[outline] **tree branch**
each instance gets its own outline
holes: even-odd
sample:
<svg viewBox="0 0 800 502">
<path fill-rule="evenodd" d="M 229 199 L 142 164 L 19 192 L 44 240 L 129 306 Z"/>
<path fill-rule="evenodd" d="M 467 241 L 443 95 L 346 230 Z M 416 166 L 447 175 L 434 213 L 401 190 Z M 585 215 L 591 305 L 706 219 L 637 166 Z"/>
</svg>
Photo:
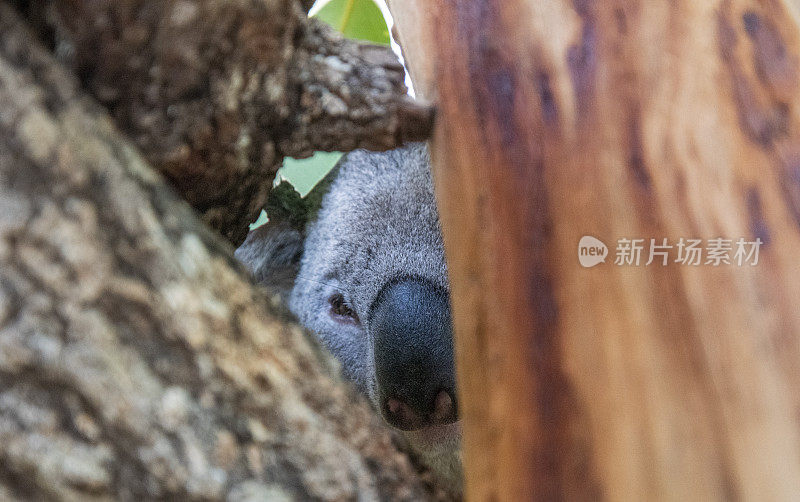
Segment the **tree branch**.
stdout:
<svg viewBox="0 0 800 502">
<path fill-rule="evenodd" d="M 251 286 L 232 257 L 230 246 L 204 227 L 112 125 L 101 109 L 80 94 L 76 80 L 56 65 L 22 28 L 24 24 L 6 4 L 0 4 L 0 497 L 40 500 L 176 499 L 187 500 L 381 499 L 417 500 L 431 497 L 367 404 L 337 377 L 336 365 L 276 302 Z"/>
<path fill-rule="evenodd" d="M 358 43 L 344 39 L 325 24 L 311 19 L 304 42 L 296 51 L 300 65 L 292 74 L 301 91 L 299 105 L 290 126 L 283 129 L 289 134 L 279 142 L 280 150 L 289 156 L 308 156 L 315 150 L 352 150 L 358 148 L 381 150 L 392 148 L 404 142 L 428 139 L 433 120 L 433 109 L 405 95 L 404 70 L 394 54 L 385 47 Z"/>
<path fill-rule="evenodd" d="M 153 2 L 146 0 L 36 0 L 26 3 L 29 20 L 37 21 L 42 38 L 48 38 L 58 58 L 79 75 L 86 89 L 109 109 L 119 128 L 134 140 L 150 163 L 165 174 L 175 188 L 201 214 L 204 221 L 235 244 L 240 243 L 263 206 L 273 178 L 285 155 L 304 156 L 316 149 L 391 148 L 403 141 L 424 139 L 430 133 L 432 114 L 428 108 L 408 102 L 402 71 L 388 48 L 364 47 L 336 36 L 328 27 L 308 18 L 297 0 L 184 0 L 173 2 Z"/>
</svg>

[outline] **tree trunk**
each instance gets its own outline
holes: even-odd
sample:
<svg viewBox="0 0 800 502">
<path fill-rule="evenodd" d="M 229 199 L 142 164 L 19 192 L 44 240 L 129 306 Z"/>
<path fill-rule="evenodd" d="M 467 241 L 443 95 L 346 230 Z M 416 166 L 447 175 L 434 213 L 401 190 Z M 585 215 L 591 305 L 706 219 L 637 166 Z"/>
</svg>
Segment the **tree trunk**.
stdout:
<svg viewBox="0 0 800 502">
<path fill-rule="evenodd" d="M 432 497 L 367 404 L 339 379 L 336 365 L 292 319 L 278 301 L 253 287 L 233 260 L 231 247 L 197 220 L 189 207 L 178 199 L 97 106 L 79 92 L 77 82 L 38 47 L 10 7 L 0 3 L 0 500 L 418 500 Z"/>
<path fill-rule="evenodd" d="M 466 495 L 473 500 L 791 500 L 800 492 L 800 85 L 800 44 L 796 11 L 784 1 L 726 0 L 555 0 L 390 0 L 402 46 L 419 91 L 438 102 L 439 117 L 433 143 L 435 178 L 452 286 L 460 392 L 465 428 Z M 676 246 L 680 239 L 701 239 L 705 253 L 715 238 L 763 242 L 757 266 L 722 265 L 677 263 L 675 247 L 666 266 L 643 255 L 640 266 L 614 264 L 620 239 L 644 239 L 646 254 L 653 239 Z M 609 258 L 593 268 L 582 268 L 576 255 L 583 236 L 594 236 L 609 245 Z"/>
<path fill-rule="evenodd" d="M 285 156 L 306 157 L 316 150 L 389 149 L 405 141 L 427 139 L 432 123 L 432 110 L 411 100 L 406 93 L 403 69 L 389 48 L 346 41 L 325 24 L 308 19 L 298 0 L 186 0 L 165 2 L 146 0 L 33 0 L 17 2 L 59 59 L 80 77 L 83 87 L 108 108 L 118 127 L 137 145 L 145 157 L 200 214 L 206 223 L 238 246 L 264 205 L 275 174 Z"/>
</svg>

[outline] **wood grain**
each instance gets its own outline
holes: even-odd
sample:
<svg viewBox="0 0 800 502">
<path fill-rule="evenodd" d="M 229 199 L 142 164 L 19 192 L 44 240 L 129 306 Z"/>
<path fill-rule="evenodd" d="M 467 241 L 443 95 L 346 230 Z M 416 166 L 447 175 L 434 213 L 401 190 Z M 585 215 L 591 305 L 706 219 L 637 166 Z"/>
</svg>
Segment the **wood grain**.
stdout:
<svg viewBox="0 0 800 502">
<path fill-rule="evenodd" d="M 800 57 L 796 5 L 779 0 L 625 0 L 553 0 L 398 0 L 389 2 L 419 91 L 438 100 L 439 117 L 433 148 L 435 178 L 452 287 L 460 392 L 464 419 L 467 496 L 472 500 L 792 500 L 800 491 L 800 88 Z M 616 243 L 620 238 L 714 239 L 763 239 L 757 266 L 613 265 Z M 603 240 L 611 250 L 607 262 L 587 270 L 577 263 L 578 241 L 587 234 Z M 408 41 L 430 40 L 423 49 Z"/>
</svg>

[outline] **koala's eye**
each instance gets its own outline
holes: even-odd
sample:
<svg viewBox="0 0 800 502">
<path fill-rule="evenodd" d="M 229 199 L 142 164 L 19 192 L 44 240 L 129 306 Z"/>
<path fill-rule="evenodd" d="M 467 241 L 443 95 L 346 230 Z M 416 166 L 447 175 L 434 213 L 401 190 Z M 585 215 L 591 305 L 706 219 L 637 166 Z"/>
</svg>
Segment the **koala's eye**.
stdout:
<svg viewBox="0 0 800 502">
<path fill-rule="evenodd" d="M 343 295 L 340 293 L 334 293 L 329 299 L 331 317 L 338 322 L 355 324 L 359 324 L 359 319 L 356 313 L 346 302 Z"/>
</svg>

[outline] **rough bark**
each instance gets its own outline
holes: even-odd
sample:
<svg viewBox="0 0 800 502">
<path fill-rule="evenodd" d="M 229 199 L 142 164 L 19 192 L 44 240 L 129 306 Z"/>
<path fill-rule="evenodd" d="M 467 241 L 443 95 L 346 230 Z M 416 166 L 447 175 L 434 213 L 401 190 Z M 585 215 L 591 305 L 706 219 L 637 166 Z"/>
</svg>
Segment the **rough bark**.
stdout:
<svg viewBox="0 0 800 502">
<path fill-rule="evenodd" d="M 471 500 L 791 500 L 800 492 L 800 143 L 800 44 L 796 11 L 783 0 L 562 0 L 389 0 L 417 89 L 437 99 L 439 114 L 433 145 L 435 177 L 452 286 L 461 407 L 464 417 L 466 488 Z M 712 238 L 763 240 L 758 266 L 614 266 L 617 239 Z M 589 270 L 577 261 L 578 242 L 584 234 L 598 237 L 611 247 L 607 262 Z"/>
<path fill-rule="evenodd" d="M 80 95 L 77 82 L 36 46 L 20 19 L 5 5 L 0 3 L 0 500 L 419 500 L 431 497 L 368 405 L 337 378 L 337 367 L 274 299 L 254 288 L 234 261 L 229 245 L 205 227 L 114 127 L 101 108 Z"/>
<path fill-rule="evenodd" d="M 78 74 L 85 88 L 109 109 L 118 126 L 136 143 L 148 161 L 163 173 L 187 201 L 202 214 L 203 220 L 235 244 L 239 244 L 262 208 L 275 174 L 285 156 L 305 157 L 315 150 L 389 149 L 405 141 L 426 139 L 432 124 L 432 110 L 411 100 L 406 94 L 403 69 L 389 49 L 345 40 L 324 24 L 308 19 L 298 0 L 185 0 L 162 2 L 144 0 L 33 0 L 19 4 L 59 59 Z"/>
</svg>

